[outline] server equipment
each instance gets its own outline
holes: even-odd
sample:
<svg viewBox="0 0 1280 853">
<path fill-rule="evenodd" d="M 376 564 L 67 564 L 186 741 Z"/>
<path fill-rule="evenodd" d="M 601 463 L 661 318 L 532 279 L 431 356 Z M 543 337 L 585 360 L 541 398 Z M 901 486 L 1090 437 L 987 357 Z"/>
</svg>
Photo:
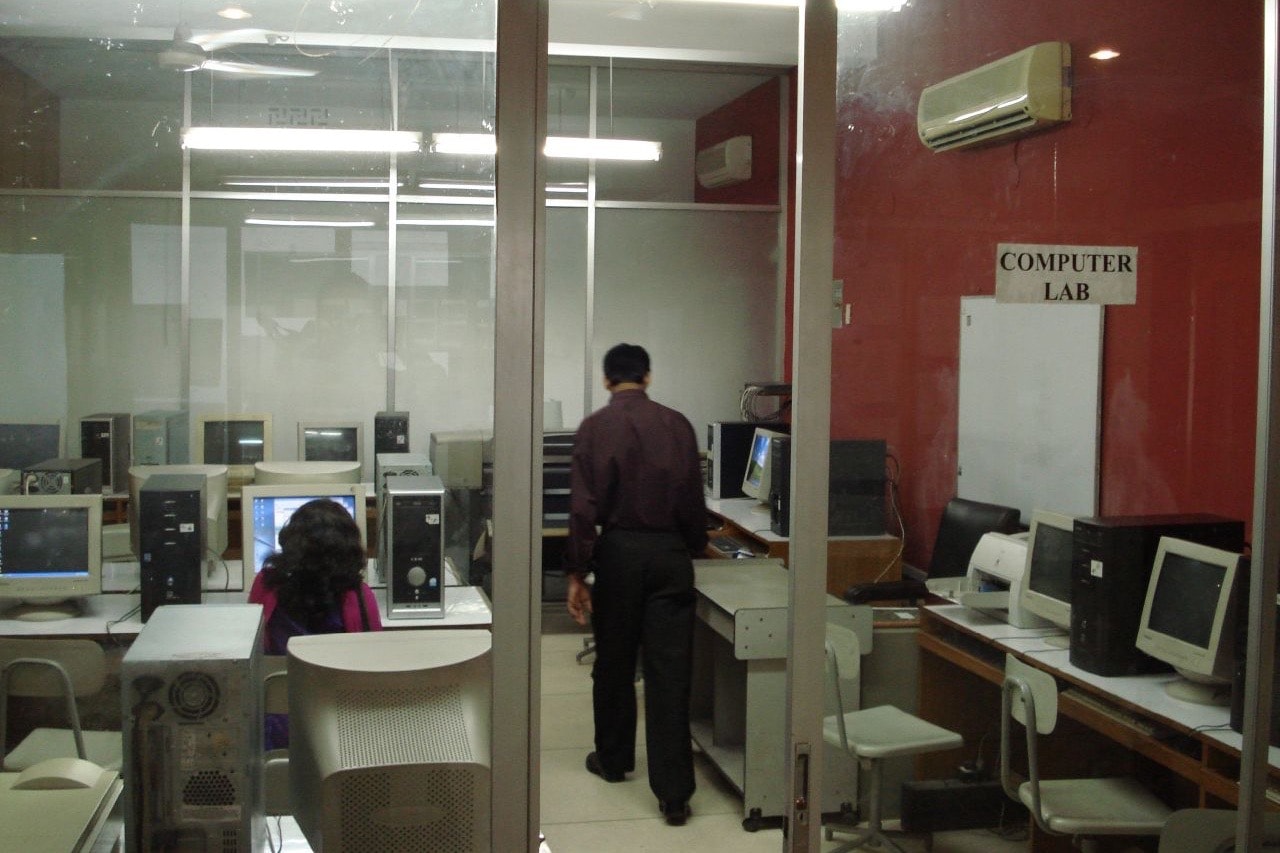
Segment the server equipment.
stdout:
<svg viewBox="0 0 1280 853">
<path fill-rule="evenodd" d="M 375 414 L 374 433 L 374 450 L 375 454 L 384 453 L 406 453 L 410 451 L 409 434 L 409 413 L 404 411 L 380 411 Z"/>
<path fill-rule="evenodd" d="M 139 549 L 141 588 L 141 619 L 146 623 L 158 606 L 173 604 L 199 604 L 202 599 L 203 538 L 206 521 L 206 477 L 196 474 L 157 474 L 147 479 L 139 491 Z"/>
<path fill-rule="evenodd" d="M 1077 518 L 1074 524 L 1071 591 L 1070 663 L 1088 672 L 1105 676 L 1129 675 L 1160 670 L 1167 667 L 1135 649 L 1138 628 L 1160 538 L 1168 536 L 1240 553 L 1244 543 L 1244 522 L 1210 514 L 1090 517 Z"/>
<path fill-rule="evenodd" d="M 550 528 L 567 527 L 570 513 L 570 481 L 572 456 L 575 436 L 574 432 L 559 431 L 545 433 L 543 437 L 543 469 L 542 478 L 543 526 Z"/>
<path fill-rule="evenodd" d="M 131 449 L 131 416 L 126 413 L 100 413 L 82 418 L 80 422 L 80 444 L 82 457 L 99 459 L 102 463 L 103 491 L 111 495 L 127 491 Z"/>
<path fill-rule="evenodd" d="M 103 479 L 101 460 L 94 458 L 63 458 L 46 460 L 24 469 L 21 480 L 22 494 L 101 494 Z"/>
<path fill-rule="evenodd" d="M 136 465 L 186 464 L 189 460 L 189 414 L 184 411 L 171 411 L 155 410 L 135 415 L 133 421 L 133 458 Z"/>
<path fill-rule="evenodd" d="M 121 668 L 126 812 L 125 836 L 128 853 L 200 850 L 221 853 L 254 853 L 265 848 L 261 772 L 263 757 L 263 711 L 261 703 L 261 607 L 257 605 L 201 605 L 164 606 L 157 609 L 126 653 Z"/>
<path fill-rule="evenodd" d="M 379 513 L 379 558 L 382 576 L 386 583 L 386 613 L 388 618 L 443 617 L 445 604 L 444 575 L 445 564 L 444 535 L 445 521 L 444 488 L 439 478 L 433 476 L 421 477 L 389 477 L 381 494 Z"/>
<path fill-rule="evenodd" d="M 879 535 L 885 533 L 886 441 L 874 439 L 870 440 L 836 440 L 829 443 L 828 536 Z M 788 436 L 775 440 L 770 459 L 771 471 L 769 505 L 771 530 L 781 536 L 788 536 L 791 507 L 791 440 Z"/>
</svg>

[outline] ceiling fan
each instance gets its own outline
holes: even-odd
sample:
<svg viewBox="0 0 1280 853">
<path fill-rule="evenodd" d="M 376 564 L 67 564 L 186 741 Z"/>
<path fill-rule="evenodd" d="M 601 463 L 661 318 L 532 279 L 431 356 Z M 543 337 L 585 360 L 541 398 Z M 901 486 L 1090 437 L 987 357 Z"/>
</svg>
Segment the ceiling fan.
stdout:
<svg viewBox="0 0 1280 853">
<path fill-rule="evenodd" d="M 192 36 L 189 29 L 180 25 L 175 30 L 173 41 L 158 54 L 158 63 L 163 67 L 186 72 L 201 70 L 233 75 L 261 77 L 311 77 L 319 73 L 313 69 L 268 65 L 259 63 L 215 58 L 215 52 L 239 44 L 259 43 L 273 45 L 283 40 L 285 36 L 262 29 L 243 29 Z"/>
</svg>

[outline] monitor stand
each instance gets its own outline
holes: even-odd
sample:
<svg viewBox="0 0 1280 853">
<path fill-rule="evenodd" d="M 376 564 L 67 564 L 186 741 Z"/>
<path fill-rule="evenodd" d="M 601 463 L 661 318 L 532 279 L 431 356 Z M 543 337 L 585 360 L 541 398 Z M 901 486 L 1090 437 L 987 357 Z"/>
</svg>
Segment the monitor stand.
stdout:
<svg viewBox="0 0 1280 853">
<path fill-rule="evenodd" d="M 20 621 L 39 622 L 57 621 L 75 618 L 81 615 L 84 609 L 84 600 L 79 598 L 69 598 L 65 599 L 23 599 L 14 606 L 5 610 L 0 616 L 4 618 Z"/>
<path fill-rule="evenodd" d="M 1045 644 L 1056 649 L 1067 649 L 1070 647 L 1069 634 L 1061 633 L 1063 634 L 1053 634 L 1043 637 Z"/>
<path fill-rule="evenodd" d="M 1178 677 L 1168 682 L 1164 686 L 1166 693 L 1173 698 L 1196 704 L 1223 707 L 1229 707 L 1231 703 L 1231 684 L 1225 681 L 1208 681 L 1188 676 L 1180 671 Z"/>
</svg>

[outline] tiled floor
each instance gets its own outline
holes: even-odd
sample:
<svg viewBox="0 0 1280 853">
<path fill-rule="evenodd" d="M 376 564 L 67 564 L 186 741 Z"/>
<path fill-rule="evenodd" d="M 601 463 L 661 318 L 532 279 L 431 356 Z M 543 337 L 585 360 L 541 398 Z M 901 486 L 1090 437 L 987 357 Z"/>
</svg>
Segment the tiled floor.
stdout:
<svg viewBox="0 0 1280 853">
<path fill-rule="evenodd" d="M 691 801 L 692 817 L 684 827 L 668 827 L 657 812 L 656 800 L 648 788 L 643 749 L 638 749 L 636 770 L 623 783 L 609 784 L 588 773 L 582 766 L 593 740 L 590 691 L 590 659 L 579 665 L 574 657 L 582 648 L 583 633 L 570 631 L 549 615 L 545 622 L 542 650 L 542 752 L 541 805 L 542 827 L 550 853 L 605 853 L 617 850 L 632 853 L 685 851 L 746 853 L 782 850 L 783 839 L 781 829 L 763 829 L 752 834 L 741 829 L 741 801 L 710 763 L 696 754 L 697 791 Z M 987 831 L 937 833 L 933 848 L 936 853 L 1019 853 L 1029 848 L 1025 840 L 1007 840 Z M 907 839 L 902 843 L 910 852 L 926 850 L 923 839 Z M 822 850 L 832 849 L 838 842 L 824 842 Z"/>
</svg>

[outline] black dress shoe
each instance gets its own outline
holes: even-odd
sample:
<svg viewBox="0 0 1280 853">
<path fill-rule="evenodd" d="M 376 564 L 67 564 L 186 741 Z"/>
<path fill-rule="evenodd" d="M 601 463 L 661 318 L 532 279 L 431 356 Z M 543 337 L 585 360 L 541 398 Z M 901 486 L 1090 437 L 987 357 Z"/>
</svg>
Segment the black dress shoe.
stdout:
<svg viewBox="0 0 1280 853">
<path fill-rule="evenodd" d="M 624 781 L 625 775 L 621 773 L 615 773 L 607 771 L 602 765 L 596 752 L 590 752 L 586 758 L 585 763 L 586 769 L 591 773 L 598 776 L 607 782 L 614 783 Z"/>
<path fill-rule="evenodd" d="M 675 826 L 680 826 L 684 825 L 690 814 L 690 809 L 687 801 L 668 803 L 664 801 L 659 801 L 659 808 L 668 825 Z"/>
</svg>

